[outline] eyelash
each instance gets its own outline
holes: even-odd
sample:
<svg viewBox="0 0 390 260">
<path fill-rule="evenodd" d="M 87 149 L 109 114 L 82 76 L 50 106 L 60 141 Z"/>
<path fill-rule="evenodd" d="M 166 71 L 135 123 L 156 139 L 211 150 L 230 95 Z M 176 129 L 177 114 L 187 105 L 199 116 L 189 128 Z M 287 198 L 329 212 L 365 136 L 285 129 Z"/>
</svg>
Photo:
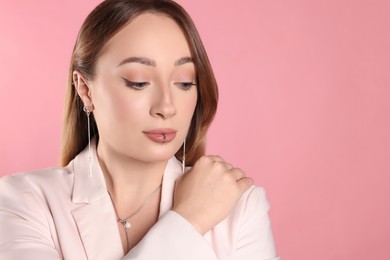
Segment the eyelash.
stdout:
<svg viewBox="0 0 390 260">
<path fill-rule="evenodd" d="M 186 91 L 187 90 L 191 89 L 192 86 L 196 86 L 196 84 L 192 82 L 179 82 L 175 83 L 175 85 L 179 85 L 180 88 Z"/>
<path fill-rule="evenodd" d="M 150 84 L 147 82 L 137 82 L 131 81 L 125 78 L 123 78 L 123 79 L 128 87 L 129 87 L 135 90 L 141 90 L 146 86 Z"/>
<path fill-rule="evenodd" d="M 135 90 L 141 90 L 143 89 L 151 83 L 147 82 L 137 82 L 131 81 L 125 78 L 122 78 L 125 82 L 127 86 Z M 185 91 L 191 89 L 192 86 L 196 86 L 196 84 L 192 82 L 176 82 L 175 85 L 178 85 L 178 87 Z"/>
</svg>

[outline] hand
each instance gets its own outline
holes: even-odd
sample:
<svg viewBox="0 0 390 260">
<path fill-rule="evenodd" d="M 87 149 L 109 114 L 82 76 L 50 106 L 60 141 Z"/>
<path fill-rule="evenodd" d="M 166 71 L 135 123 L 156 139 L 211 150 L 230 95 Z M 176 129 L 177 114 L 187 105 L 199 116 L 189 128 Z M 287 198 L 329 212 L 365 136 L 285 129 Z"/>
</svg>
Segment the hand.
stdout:
<svg viewBox="0 0 390 260">
<path fill-rule="evenodd" d="M 252 179 L 246 177 L 243 171 L 234 167 L 226 162 L 219 156 L 203 156 L 195 163 L 192 169 L 176 181 L 174 195 L 174 201 L 172 210 L 184 217 L 203 235 L 220 222 L 227 216 L 246 190 L 253 184 Z"/>
</svg>

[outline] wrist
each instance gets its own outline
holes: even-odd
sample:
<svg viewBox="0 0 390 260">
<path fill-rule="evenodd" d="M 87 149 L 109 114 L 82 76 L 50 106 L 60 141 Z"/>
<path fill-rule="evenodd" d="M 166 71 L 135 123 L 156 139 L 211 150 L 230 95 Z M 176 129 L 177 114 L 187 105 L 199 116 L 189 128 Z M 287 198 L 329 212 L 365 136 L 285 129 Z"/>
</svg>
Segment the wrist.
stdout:
<svg viewBox="0 0 390 260">
<path fill-rule="evenodd" d="M 184 212 L 179 209 L 174 208 L 171 210 L 178 214 L 191 224 L 195 229 L 195 230 L 203 236 L 207 233 L 209 229 L 204 227 L 206 226 L 204 225 L 202 225 L 202 221 L 201 221 L 196 217 L 191 214 L 188 214 Z"/>
</svg>

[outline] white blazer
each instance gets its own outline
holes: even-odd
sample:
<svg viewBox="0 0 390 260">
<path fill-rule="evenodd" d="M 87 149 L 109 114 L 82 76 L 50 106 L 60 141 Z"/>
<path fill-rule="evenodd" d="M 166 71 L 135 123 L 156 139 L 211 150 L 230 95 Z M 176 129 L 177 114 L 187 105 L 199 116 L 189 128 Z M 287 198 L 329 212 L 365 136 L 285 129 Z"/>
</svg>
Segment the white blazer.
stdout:
<svg viewBox="0 0 390 260">
<path fill-rule="evenodd" d="M 65 168 L 53 168 L 3 177 L 0 181 L 0 260 L 22 260 L 26 259 L 49 260 L 60 259 L 79 260 L 90 259 L 97 260 L 126 259 L 152 260 L 156 259 L 179 260 L 193 259 L 200 260 L 232 259 L 241 260 L 277 260 L 268 212 L 269 206 L 263 188 L 253 186 L 243 196 L 228 217 L 203 236 L 185 219 L 171 210 L 174 185 L 175 181 L 181 174 L 181 164 L 175 157 L 169 160 L 163 178 L 159 220 L 138 244 L 128 254 L 124 255 L 113 205 L 108 194 L 103 174 L 96 157 L 96 145 L 93 143 L 93 178 L 88 177 L 88 150 L 86 149 L 77 156 Z"/>
</svg>

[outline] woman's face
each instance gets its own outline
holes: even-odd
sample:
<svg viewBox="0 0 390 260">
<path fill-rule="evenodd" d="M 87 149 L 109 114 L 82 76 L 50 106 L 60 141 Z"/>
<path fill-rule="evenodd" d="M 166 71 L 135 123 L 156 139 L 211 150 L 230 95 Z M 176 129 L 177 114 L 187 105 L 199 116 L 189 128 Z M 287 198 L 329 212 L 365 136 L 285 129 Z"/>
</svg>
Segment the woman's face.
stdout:
<svg viewBox="0 0 390 260">
<path fill-rule="evenodd" d="M 94 79 L 89 82 L 91 100 L 94 107 L 93 113 L 97 123 L 100 138 L 99 145 L 120 155 L 147 162 L 167 160 L 174 155 L 181 146 L 186 136 L 195 108 L 197 100 L 196 73 L 187 41 L 179 26 L 170 18 L 164 15 L 146 13 L 137 17 L 111 38 L 103 48 L 97 60 Z"/>
</svg>

